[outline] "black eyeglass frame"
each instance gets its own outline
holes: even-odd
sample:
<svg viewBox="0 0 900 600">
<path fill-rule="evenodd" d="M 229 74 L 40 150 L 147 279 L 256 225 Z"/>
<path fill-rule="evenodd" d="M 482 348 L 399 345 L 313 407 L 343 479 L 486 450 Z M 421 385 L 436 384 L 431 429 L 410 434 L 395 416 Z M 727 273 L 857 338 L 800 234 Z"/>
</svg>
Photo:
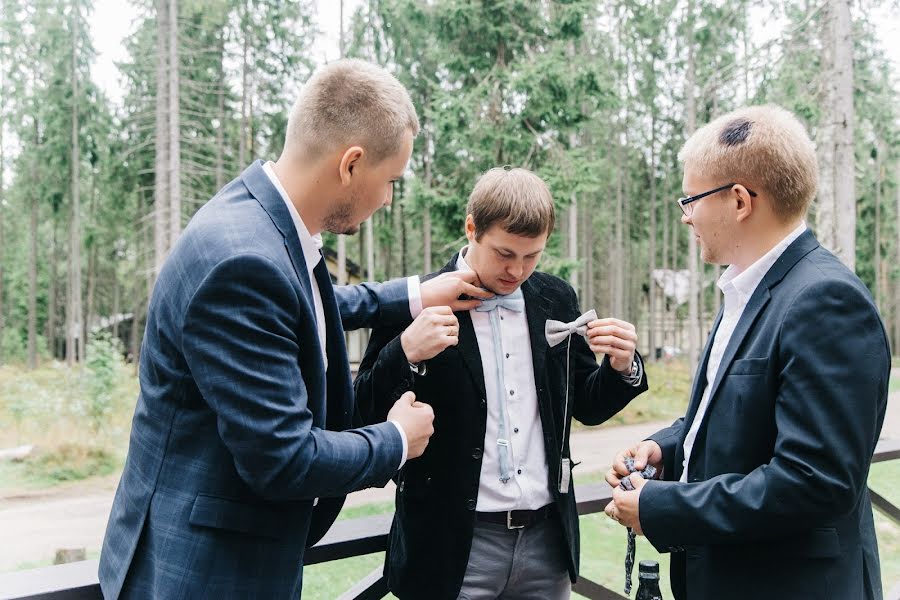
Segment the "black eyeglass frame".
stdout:
<svg viewBox="0 0 900 600">
<path fill-rule="evenodd" d="M 687 208 L 688 205 L 696 201 L 713 194 L 729 189 L 738 183 L 733 182 L 711 190 L 693 196 L 683 197 L 678 199 L 677 202 L 681 210 L 685 216 L 689 216 L 690 212 Z M 752 198 L 758 196 L 755 192 L 745 187 Z"/>
</svg>

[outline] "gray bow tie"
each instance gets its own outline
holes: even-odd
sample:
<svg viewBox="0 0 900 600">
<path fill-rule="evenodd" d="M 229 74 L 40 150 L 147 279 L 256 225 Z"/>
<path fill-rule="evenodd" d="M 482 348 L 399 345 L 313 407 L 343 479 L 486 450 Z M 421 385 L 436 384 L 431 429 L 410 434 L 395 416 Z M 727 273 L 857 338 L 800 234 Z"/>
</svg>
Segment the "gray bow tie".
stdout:
<svg viewBox="0 0 900 600">
<path fill-rule="evenodd" d="M 576 320 L 569 323 L 548 319 L 545 324 L 545 336 L 550 347 L 554 347 L 564 341 L 571 335 L 576 333 L 585 338 L 587 333 L 587 324 L 594 320 L 598 319 L 596 311 L 592 309 L 582 315 Z"/>
</svg>

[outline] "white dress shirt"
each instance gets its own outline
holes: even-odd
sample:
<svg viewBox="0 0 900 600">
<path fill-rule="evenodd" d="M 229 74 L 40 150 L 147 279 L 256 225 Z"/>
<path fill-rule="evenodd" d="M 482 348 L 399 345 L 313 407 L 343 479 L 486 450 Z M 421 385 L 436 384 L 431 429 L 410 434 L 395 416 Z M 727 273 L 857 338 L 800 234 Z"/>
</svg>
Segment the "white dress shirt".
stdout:
<svg viewBox="0 0 900 600">
<path fill-rule="evenodd" d="M 301 246 L 313 295 L 316 315 L 318 337 L 324 366 L 327 372 L 328 366 L 328 361 L 326 349 L 326 324 L 321 294 L 313 271 L 318 262 L 323 259 L 320 253 L 323 244 L 321 235 L 312 236 L 276 175 L 273 168 L 273 164 L 270 160 L 263 165 L 263 169 L 280 195 L 288 209 L 295 226 Z M 413 319 L 422 311 L 422 303 L 418 277 L 414 276 L 407 279 L 411 315 Z M 402 456 L 399 469 L 405 464 L 408 452 L 408 444 L 405 432 L 398 422 L 391 421 L 396 427 L 402 439 Z"/>
<path fill-rule="evenodd" d="M 734 265 L 729 266 L 716 283 L 724 294 L 724 309 L 722 318 L 716 331 L 709 357 L 706 372 L 706 385 L 697 412 L 683 443 L 684 455 L 683 470 L 680 481 L 689 482 L 688 470 L 692 449 L 709 404 L 712 384 L 715 380 L 725 350 L 749 300 L 766 274 L 783 253 L 806 229 L 806 222 L 802 223 L 764 255 L 742 272 Z"/>
<path fill-rule="evenodd" d="M 528 323 L 525 311 L 517 312 L 500 307 L 499 312 L 503 355 L 507 361 L 503 369 L 509 427 L 507 434 L 509 440 L 511 479 L 505 484 L 500 481 L 498 437 L 498 426 L 501 418 L 497 393 L 497 372 L 489 312 L 470 311 L 482 363 L 487 405 L 487 421 L 476 511 L 492 512 L 540 508 L 553 502 L 548 486 L 548 471 L 542 425 L 539 412 Z M 460 253 L 456 267 L 462 271 L 472 271 L 464 259 L 465 247 Z"/>
</svg>

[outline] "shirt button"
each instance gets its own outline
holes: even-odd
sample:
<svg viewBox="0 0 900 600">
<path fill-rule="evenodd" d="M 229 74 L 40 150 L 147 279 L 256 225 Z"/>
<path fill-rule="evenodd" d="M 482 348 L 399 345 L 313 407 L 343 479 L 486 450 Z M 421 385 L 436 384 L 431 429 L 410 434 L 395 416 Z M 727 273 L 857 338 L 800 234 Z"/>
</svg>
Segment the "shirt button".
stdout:
<svg viewBox="0 0 900 600">
<path fill-rule="evenodd" d="M 515 427 L 517 428 L 514 428 L 514 433 L 518 433 L 519 432 L 519 428 Z"/>
<path fill-rule="evenodd" d="M 511 356 L 510 355 L 509 353 L 505 353 L 507 354 L 505 355 L 507 359 Z"/>
<path fill-rule="evenodd" d="M 509 394 L 511 395 L 509 396 L 513 396 L 515 393 L 515 391 L 514 390 L 510 390 Z"/>
<path fill-rule="evenodd" d="M 522 474 L 522 470 L 521 468 L 517 470 L 518 475 L 519 474 Z"/>
</svg>

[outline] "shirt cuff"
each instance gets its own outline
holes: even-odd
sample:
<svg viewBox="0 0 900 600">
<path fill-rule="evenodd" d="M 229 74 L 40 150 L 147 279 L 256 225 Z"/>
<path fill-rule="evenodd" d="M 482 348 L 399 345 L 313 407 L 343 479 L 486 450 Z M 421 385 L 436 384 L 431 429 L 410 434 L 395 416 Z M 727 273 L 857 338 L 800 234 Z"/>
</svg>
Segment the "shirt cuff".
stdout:
<svg viewBox="0 0 900 600">
<path fill-rule="evenodd" d="M 398 422 L 392 420 L 388 422 L 392 423 L 396 427 L 400 435 L 402 442 L 402 457 L 399 465 L 397 470 L 400 470 L 405 464 L 407 460 L 408 452 L 408 443 L 407 438 L 405 432 L 402 427 Z"/>
<path fill-rule="evenodd" d="M 631 372 L 627 374 L 623 373 L 619 373 L 625 383 L 637 388 L 640 385 L 643 378 L 643 370 L 644 372 L 642 361 L 637 354 L 633 360 Z"/>
<path fill-rule="evenodd" d="M 412 319 L 416 319 L 423 309 L 420 287 L 420 281 L 418 276 L 411 276 L 407 278 L 407 285 L 409 301 L 409 308 Z"/>
</svg>

